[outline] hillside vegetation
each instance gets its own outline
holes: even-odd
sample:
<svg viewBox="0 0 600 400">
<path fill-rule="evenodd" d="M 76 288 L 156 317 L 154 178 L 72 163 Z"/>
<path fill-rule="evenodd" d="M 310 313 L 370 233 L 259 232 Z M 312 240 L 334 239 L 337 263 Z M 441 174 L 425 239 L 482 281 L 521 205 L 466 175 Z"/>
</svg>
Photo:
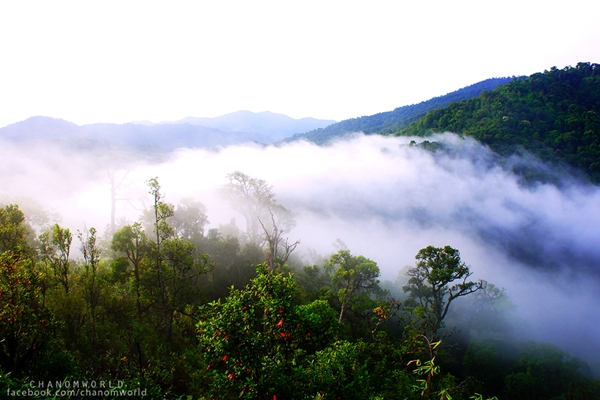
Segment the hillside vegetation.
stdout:
<svg viewBox="0 0 600 400">
<path fill-rule="evenodd" d="M 495 151 L 505 155 L 524 149 L 547 161 L 563 163 L 582 170 L 595 182 L 600 182 L 600 69 L 598 64 L 578 63 L 576 67 L 555 68 L 523 78 L 516 79 L 491 91 L 484 91 L 478 97 L 453 103 L 446 107 L 429 111 L 424 117 L 408 126 L 395 130 L 394 135 L 423 136 L 433 133 L 449 131 L 473 137 L 489 146 Z"/>
<path fill-rule="evenodd" d="M 428 111 L 446 106 L 452 103 L 479 96 L 482 91 L 489 91 L 499 86 L 509 82 L 514 78 L 491 78 L 450 93 L 443 96 L 436 97 L 418 104 L 403 106 L 388 112 L 383 112 L 373 115 L 350 119 L 302 134 L 293 135 L 289 140 L 305 139 L 318 144 L 323 144 L 333 138 L 352 132 L 363 132 L 367 134 L 378 133 L 393 133 L 426 115 Z"/>
</svg>

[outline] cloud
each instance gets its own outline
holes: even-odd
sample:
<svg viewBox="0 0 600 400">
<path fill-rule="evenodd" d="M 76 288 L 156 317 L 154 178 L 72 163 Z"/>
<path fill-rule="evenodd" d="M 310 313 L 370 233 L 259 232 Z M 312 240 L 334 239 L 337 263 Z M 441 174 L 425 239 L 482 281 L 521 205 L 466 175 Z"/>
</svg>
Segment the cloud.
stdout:
<svg viewBox="0 0 600 400">
<path fill-rule="evenodd" d="M 324 255 L 333 251 L 332 242 L 339 238 L 354 252 L 379 262 L 384 279 L 394 280 L 401 267 L 414 264 L 414 256 L 422 247 L 450 245 L 461 250 L 462 258 L 474 270 L 474 278 L 487 280 L 505 288 L 509 297 L 517 306 L 517 314 L 529 322 L 535 339 L 552 341 L 579 355 L 600 354 L 600 312 L 597 307 L 600 300 L 600 247 L 597 240 L 600 223 L 600 189 L 556 174 L 559 185 L 548 183 L 527 184 L 508 167 L 514 160 L 506 162 L 478 142 L 445 133 L 434 138 L 444 144 L 446 151 L 431 152 L 409 144 L 414 139 L 359 135 L 321 147 L 305 142 L 290 143 L 278 147 L 254 145 L 232 146 L 216 150 L 182 149 L 161 160 L 142 160 L 133 155 L 109 156 L 100 152 L 72 153 L 48 146 L 26 149 L 13 147 L 1 162 L 0 186 L 5 197 L 28 196 L 62 214 L 64 223 L 72 229 L 82 229 L 83 223 L 103 229 L 110 220 L 110 193 L 107 172 L 113 171 L 118 178 L 126 177 L 118 195 L 129 199 L 117 203 L 117 216 L 137 220 L 140 208 L 151 205 L 144 181 L 157 176 L 169 203 L 178 203 L 181 198 L 191 197 L 206 204 L 212 228 L 236 218 L 239 226 L 243 226 L 241 216 L 228 208 L 218 193 L 228 173 L 238 170 L 271 183 L 279 201 L 293 212 L 298 224 L 289 235 L 291 240 L 301 239 L 300 252 L 312 250 Z M 521 163 L 530 163 L 528 158 L 520 158 Z"/>
</svg>

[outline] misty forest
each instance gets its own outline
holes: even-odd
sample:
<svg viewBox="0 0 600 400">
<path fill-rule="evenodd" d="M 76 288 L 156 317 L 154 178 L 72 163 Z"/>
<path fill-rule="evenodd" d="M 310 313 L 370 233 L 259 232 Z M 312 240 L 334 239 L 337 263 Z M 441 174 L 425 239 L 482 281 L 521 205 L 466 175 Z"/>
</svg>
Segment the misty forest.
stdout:
<svg viewBox="0 0 600 400">
<path fill-rule="evenodd" d="M 122 381 L 125 389 L 146 389 L 146 398 L 220 399 L 600 399 L 600 188 L 600 66 L 581 62 L 575 67 L 555 68 L 526 77 L 494 78 L 425 102 L 346 121 L 293 120 L 280 114 L 240 112 L 213 119 L 190 118 L 176 122 L 78 125 L 47 117 L 35 117 L 0 129 L 3 152 L 0 184 L 0 395 L 29 387 L 30 383 L 87 380 Z"/>
</svg>

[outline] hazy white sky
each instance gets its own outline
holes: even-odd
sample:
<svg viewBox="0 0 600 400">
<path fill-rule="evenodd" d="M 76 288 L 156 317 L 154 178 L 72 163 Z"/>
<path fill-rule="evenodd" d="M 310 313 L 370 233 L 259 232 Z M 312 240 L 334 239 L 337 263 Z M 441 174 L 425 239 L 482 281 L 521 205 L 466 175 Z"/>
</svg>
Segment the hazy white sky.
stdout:
<svg viewBox="0 0 600 400">
<path fill-rule="evenodd" d="M 555 66 L 561 68 L 582 61 L 600 63 L 600 2 L 590 0 L 552 1 L 372 1 L 289 1 L 51 1 L 0 1 L 0 127 L 37 115 L 61 118 L 77 123 L 176 120 L 187 116 L 212 117 L 243 109 L 259 112 L 269 110 L 296 118 L 309 117 L 339 120 L 373 114 L 429 99 L 491 77 L 527 75 Z"/>
</svg>

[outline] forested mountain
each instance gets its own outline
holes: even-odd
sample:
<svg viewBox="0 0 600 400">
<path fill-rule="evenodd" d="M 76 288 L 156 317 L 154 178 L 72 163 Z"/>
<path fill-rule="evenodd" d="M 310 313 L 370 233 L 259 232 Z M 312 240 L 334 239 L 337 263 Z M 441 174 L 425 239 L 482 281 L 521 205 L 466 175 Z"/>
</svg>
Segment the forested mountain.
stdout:
<svg viewBox="0 0 600 400">
<path fill-rule="evenodd" d="M 444 107 L 452 103 L 479 96 L 482 91 L 488 91 L 509 82 L 514 78 L 491 78 L 444 95 L 413 105 L 402 106 L 392 111 L 379 113 L 374 115 L 350 119 L 302 134 L 295 135 L 286 141 L 301 139 L 308 140 L 318 144 L 323 144 L 332 138 L 353 132 L 363 132 L 367 134 L 377 133 L 388 134 L 404 127 L 422 117 L 429 111 L 435 109 Z"/>
<path fill-rule="evenodd" d="M 395 135 L 422 136 L 435 132 L 450 131 L 475 138 L 501 154 L 508 155 L 521 148 L 542 158 L 556 163 L 563 162 L 582 170 L 595 182 L 600 182 L 600 69 L 598 64 L 578 63 L 576 67 L 556 68 L 513 81 L 494 90 L 481 93 L 478 97 L 451 104 L 447 107 L 430 111 L 421 119 L 408 126 L 396 130 Z"/>
</svg>

